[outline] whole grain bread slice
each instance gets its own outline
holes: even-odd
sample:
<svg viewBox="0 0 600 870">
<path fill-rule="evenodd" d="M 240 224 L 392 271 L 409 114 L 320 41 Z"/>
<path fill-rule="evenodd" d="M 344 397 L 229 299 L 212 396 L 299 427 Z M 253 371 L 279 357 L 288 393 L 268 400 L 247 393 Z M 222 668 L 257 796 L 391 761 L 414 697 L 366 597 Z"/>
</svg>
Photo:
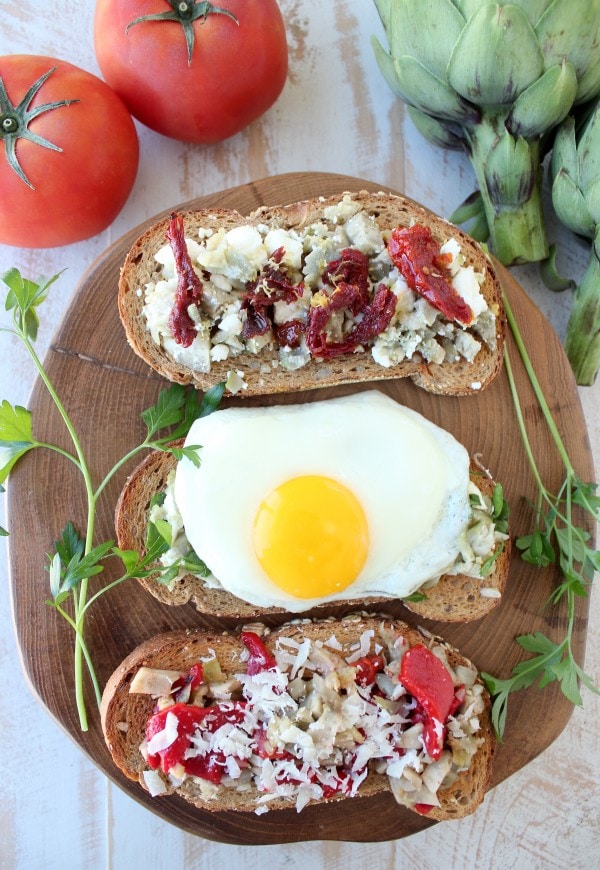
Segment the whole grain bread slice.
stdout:
<svg viewBox="0 0 600 870">
<path fill-rule="evenodd" d="M 449 622 L 467 622 L 481 618 L 500 603 L 508 575 L 510 545 L 506 540 L 488 575 L 482 579 L 461 575 L 443 575 L 436 585 L 424 591 L 425 599 L 418 601 L 403 601 L 404 605 L 425 618 Z M 177 460 L 171 453 L 156 451 L 148 455 L 131 474 L 121 492 L 115 512 L 115 526 L 119 548 L 144 554 L 150 506 L 153 496 L 165 490 L 170 472 L 175 469 Z M 199 612 L 240 620 L 255 619 L 271 614 L 282 614 L 284 610 L 278 607 L 262 607 L 246 602 L 221 588 L 209 588 L 203 579 L 190 573 L 174 580 L 169 586 L 159 583 L 155 574 L 139 579 L 143 587 L 162 603 L 170 605 L 193 603 Z M 488 472 L 484 471 L 478 463 L 471 462 L 471 477 L 483 494 L 491 495 L 495 484 Z M 360 603 L 350 600 L 334 602 L 341 607 L 380 607 L 391 599 L 383 597 L 362 598 Z M 332 605 L 322 604 L 310 611 L 318 615 Z"/>
<path fill-rule="evenodd" d="M 132 246 L 121 270 L 118 293 L 119 311 L 128 342 L 137 355 L 168 380 L 205 390 L 226 379 L 231 369 L 241 374 L 246 385 L 240 396 L 273 394 L 349 383 L 408 377 L 417 385 L 432 393 L 457 396 L 477 393 L 491 382 L 502 368 L 505 323 L 500 286 L 494 267 L 479 245 L 458 228 L 410 200 L 395 194 L 360 191 L 350 194 L 377 222 L 384 231 L 416 222 L 428 226 L 440 246 L 451 237 L 458 239 L 466 266 L 470 265 L 485 276 L 481 291 L 496 316 L 496 345 L 493 350 L 484 343 L 473 362 L 468 362 L 461 357 L 451 363 L 429 364 L 416 355 L 388 368 L 376 363 L 368 350 L 342 355 L 326 362 L 312 359 L 303 367 L 293 371 L 285 371 L 279 366 L 277 349 L 264 348 L 258 355 L 244 352 L 229 359 L 213 362 L 209 374 L 195 371 L 177 362 L 159 345 L 153 341 L 142 313 L 145 285 L 159 278 L 155 254 L 166 242 L 167 219 L 162 220 L 143 233 Z M 216 231 L 220 228 L 228 230 L 238 226 L 266 224 L 270 227 L 298 230 L 322 218 L 324 208 L 340 201 L 340 196 L 312 199 L 283 206 L 260 208 L 246 217 L 233 210 L 211 209 L 187 212 L 182 215 L 186 237 L 197 238 L 199 228 Z"/>
<path fill-rule="evenodd" d="M 106 743 L 115 764 L 125 776 L 146 788 L 143 773 L 149 769 L 140 751 L 148 719 L 156 702 L 150 695 L 129 692 L 133 678 L 141 667 L 188 672 L 192 665 L 214 652 L 226 677 L 246 670 L 240 659 L 242 643 L 236 633 L 218 633 L 189 629 L 164 633 L 151 638 L 132 651 L 110 677 L 104 689 L 101 706 L 101 722 Z M 348 616 L 341 620 L 297 620 L 272 631 L 260 625 L 252 624 L 249 628 L 262 635 L 267 650 L 273 650 L 277 638 L 288 637 L 300 642 L 306 638 L 325 643 L 334 635 L 346 656 L 365 631 L 373 630 L 371 654 L 378 648 L 384 627 L 400 635 L 409 647 L 422 643 L 429 648 L 441 646 L 451 668 L 462 666 L 477 671 L 474 665 L 457 650 L 439 638 L 382 615 L 370 616 L 360 613 Z M 458 819 L 472 813 L 483 800 L 490 783 L 496 743 L 491 721 L 490 697 L 484 688 L 485 705 L 477 735 L 481 742 L 467 770 L 461 772 L 452 784 L 438 792 L 440 806 L 431 808 L 427 816 L 437 820 Z M 222 788 L 216 796 L 206 797 L 191 778 L 177 788 L 167 782 L 167 793 L 175 792 L 199 808 L 216 812 L 227 810 L 254 812 L 258 795 L 255 789 L 240 791 Z M 370 772 L 354 799 L 364 800 L 389 789 L 387 776 Z M 277 797 L 269 802 L 269 810 L 294 809 L 288 798 Z M 335 801 L 349 799 L 339 794 L 327 799 Z"/>
</svg>

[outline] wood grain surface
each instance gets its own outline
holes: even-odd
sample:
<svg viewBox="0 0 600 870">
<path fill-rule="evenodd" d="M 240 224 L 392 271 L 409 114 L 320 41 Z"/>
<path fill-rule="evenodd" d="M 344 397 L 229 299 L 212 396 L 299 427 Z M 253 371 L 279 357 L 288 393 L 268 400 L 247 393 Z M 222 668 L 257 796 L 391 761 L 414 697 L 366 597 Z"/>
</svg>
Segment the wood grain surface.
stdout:
<svg viewBox="0 0 600 870">
<path fill-rule="evenodd" d="M 118 774 L 105 747 L 97 717 L 92 713 L 90 731 L 81 734 L 73 694 L 72 637 L 67 624 L 43 603 L 48 594 L 43 559 L 68 519 L 84 524 L 85 504 L 83 489 L 75 468 L 44 451 L 35 451 L 20 462 L 9 481 L 8 508 L 12 531 L 10 546 L 11 593 L 19 648 L 31 687 L 65 731 L 106 774 L 136 800 L 175 825 L 209 839 L 238 844 L 280 843 L 315 839 L 361 841 L 398 839 L 432 824 L 396 805 L 391 796 L 351 801 L 306 809 L 299 818 L 293 810 L 263 815 L 202 812 L 175 798 L 154 800 Z M 62 396 L 90 457 L 96 481 L 144 435 L 139 413 L 154 402 L 164 384 L 128 347 L 116 313 L 116 290 L 119 268 L 140 227 L 128 233 L 104 253 L 83 276 L 44 362 L 47 372 Z M 478 453 L 504 487 L 511 507 L 512 535 L 529 530 L 534 486 L 516 424 L 505 373 L 477 397 L 454 398 L 434 397 L 403 380 L 382 382 L 378 388 L 452 432 L 473 453 Z M 538 629 L 559 638 L 565 630 L 565 614 L 559 607 L 545 614 L 542 607 L 558 577 L 552 570 L 534 576 L 526 564 L 513 557 L 507 593 L 501 605 L 486 619 L 462 627 L 419 621 L 454 644 L 481 668 L 504 677 L 522 656 L 514 636 Z M 89 614 L 86 637 L 102 685 L 127 652 L 153 634 L 173 628 L 201 625 L 213 628 L 216 621 L 200 617 L 192 607 L 165 608 L 133 582 L 102 597 Z M 591 454 L 578 395 L 570 369 L 554 331 L 512 277 L 500 267 L 499 272 L 519 324 L 527 324 L 527 345 L 547 396 L 552 396 L 551 409 L 581 478 L 593 477 Z M 493 783 L 499 783 L 533 759 L 556 739 L 569 719 L 572 707 L 553 685 L 538 693 L 519 693 L 512 702 L 504 742 L 497 755 Z M 262 204 L 274 204 L 360 187 L 375 190 L 383 186 L 339 175 L 311 173 L 292 173 L 237 187 L 181 205 L 234 207 L 244 214 Z M 511 341 L 509 347 L 530 438 L 543 478 L 550 489 L 560 486 L 562 469 Z M 68 447 L 67 436 L 41 382 L 35 384 L 29 405 L 37 417 L 37 437 Z M 118 494 L 129 467 L 109 485 L 98 508 L 97 541 L 114 536 L 112 517 Z M 578 599 L 574 654 L 582 657 L 586 638 L 588 599 Z M 385 609 L 415 624 L 416 618 L 398 604 Z M 302 401 L 317 397 L 317 393 L 285 396 L 278 401 Z M 348 387 L 318 391 L 319 398 L 352 390 Z M 108 569 L 93 589 L 113 578 Z M 93 707 L 92 692 L 87 692 L 89 707 Z"/>
</svg>

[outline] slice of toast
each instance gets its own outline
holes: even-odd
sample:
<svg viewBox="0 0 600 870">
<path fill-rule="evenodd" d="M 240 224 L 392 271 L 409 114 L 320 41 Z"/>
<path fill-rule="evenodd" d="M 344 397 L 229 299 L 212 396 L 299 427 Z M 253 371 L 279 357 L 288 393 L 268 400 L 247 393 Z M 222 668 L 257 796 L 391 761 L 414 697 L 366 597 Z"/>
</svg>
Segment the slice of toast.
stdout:
<svg viewBox="0 0 600 870">
<path fill-rule="evenodd" d="M 473 736 L 479 744 L 466 769 L 463 760 L 437 791 L 439 806 L 412 806 L 410 795 L 403 792 L 396 798 L 403 804 L 436 820 L 460 818 L 472 813 L 482 801 L 489 784 L 496 743 L 491 723 L 489 695 L 476 675 L 477 669 L 455 649 L 429 634 L 425 634 L 399 621 L 390 621 L 387 617 L 356 614 L 341 620 L 295 621 L 270 632 L 262 626 L 252 625 L 250 629 L 262 636 L 266 649 L 273 654 L 280 638 L 288 638 L 299 644 L 309 638 L 311 651 L 317 645 L 324 653 L 347 658 L 380 653 L 388 663 L 400 643 L 402 651 L 419 644 L 428 647 L 449 666 L 455 687 L 464 682 L 465 671 L 456 672 L 457 667 L 470 669 L 472 687 L 464 703 L 454 714 L 460 723 L 460 715 L 476 694 L 479 698 L 478 728 Z M 156 707 L 156 697 L 129 691 L 133 680 L 141 667 L 185 673 L 200 660 L 216 656 L 225 679 L 246 671 L 241 638 L 234 634 L 205 632 L 200 630 L 180 630 L 156 636 L 137 647 L 122 663 L 108 680 L 102 697 L 101 718 L 105 739 L 115 764 L 127 777 L 148 787 L 143 773 L 150 769 L 140 750 L 145 735 L 146 724 Z M 164 793 L 176 793 L 200 808 L 211 811 L 231 810 L 253 812 L 260 806 L 260 792 L 252 785 L 243 790 L 221 786 L 204 789 L 195 777 L 185 778 L 182 784 L 174 784 L 161 774 Z M 370 770 L 353 799 L 364 799 L 389 789 L 388 776 Z M 277 795 L 268 802 L 268 810 L 295 809 L 295 797 Z M 444 749 L 457 749 L 453 765 L 461 752 L 461 734 L 445 738 Z M 326 799 L 341 800 L 347 799 L 338 793 Z"/>
<path fill-rule="evenodd" d="M 505 324 L 500 285 L 492 264 L 478 244 L 456 227 L 413 202 L 400 196 L 383 193 L 374 194 L 363 191 L 349 195 L 374 219 L 385 237 L 396 227 L 407 227 L 415 223 L 427 226 L 440 246 L 453 237 L 459 243 L 465 266 L 470 266 L 483 275 L 481 292 L 495 317 L 495 337 L 491 347 L 484 342 L 471 363 L 457 353 L 453 362 L 428 363 L 417 353 L 389 366 L 376 363 L 368 347 L 324 361 L 313 357 L 303 367 L 286 371 L 280 364 L 278 347 L 264 346 L 257 355 L 247 351 L 211 363 L 209 372 L 204 373 L 175 361 L 174 357 L 152 338 L 143 314 L 145 286 L 161 278 L 161 268 L 154 256 L 166 243 L 167 219 L 160 221 L 141 235 L 132 246 L 121 270 L 118 294 L 119 311 L 128 341 L 133 350 L 156 371 L 169 380 L 205 390 L 226 379 L 232 370 L 243 378 L 242 396 L 280 393 L 348 383 L 407 377 L 419 386 L 433 393 L 448 395 L 476 394 L 493 380 L 502 367 Z M 335 197 L 315 199 L 280 207 L 263 207 L 246 217 L 235 211 L 217 209 L 189 212 L 182 214 L 186 238 L 199 239 L 199 230 L 211 232 L 243 226 L 265 226 L 297 231 L 322 219 L 324 210 L 343 199 L 341 194 Z"/>
<path fill-rule="evenodd" d="M 422 593 L 427 597 L 420 601 L 404 601 L 404 605 L 425 618 L 449 622 L 468 622 L 483 617 L 500 603 L 508 575 L 509 557 L 509 540 L 496 559 L 490 572 L 485 578 L 475 578 L 464 575 L 443 575 L 437 584 Z M 177 459 L 170 453 L 157 451 L 148 455 L 131 474 L 122 491 L 116 508 L 115 521 L 117 539 L 120 548 L 144 554 L 151 500 L 157 494 L 165 490 L 170 472 L 176 467 Z M 139 580 L 143 587 L 162 603 L 170 605 L 182 605 L 191 601 L 200 612 L 241 620 L 255 619 L 270 614 L 285 613 L 281 607 L 262 607 L 246 602 L 221 588 L 209 588 L 202 578 L 189 574 L 176 579 L 170 586 L 158 583 L 155 574 Z M 491 495 L 495 483 L 478 465 L 471 463 L 471 477 L 482 494 Z M 337 606 L 380 607 L 391 599 L 382 597 L 370 597 L 356 601 L 348 600 L 333 602 Z M 309 612 L 319 614 L 330 605 L 323 603 Z"/>
</svg>

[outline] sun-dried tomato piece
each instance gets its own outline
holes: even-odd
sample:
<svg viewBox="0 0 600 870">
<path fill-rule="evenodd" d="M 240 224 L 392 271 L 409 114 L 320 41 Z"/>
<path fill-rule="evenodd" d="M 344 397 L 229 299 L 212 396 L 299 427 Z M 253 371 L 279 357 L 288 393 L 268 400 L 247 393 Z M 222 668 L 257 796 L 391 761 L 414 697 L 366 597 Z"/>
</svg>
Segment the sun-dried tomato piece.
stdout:
<svg viewBox="0 0 600 870">
<path fill-rule="evenodd" d="M 309 323 L 306 335 L 307 345 L 312 355 L 326 360 L 334 358 L 344 353 L 353 352 L 358 345 L 365 343 L 383 332 L 390 322 L 395 310 L 396 298 L 394 294 L 389 288 L 382 284 L 378 287 L 370 303 L 362 307 L 363 319 L 341 342 L 327 342 L 326 327 L 333 313 L 346 307 L 351 309 L 361 295 L 360 288 L 355 285 L 340 283 L 329 297 L 325 297 L 320 303 L 311 307 L 309 314 Z"/>
<path fill-rule="evenodd" d="M 202 300 L 203 287 L 200 279 L 193 268 L 185 242 L 184 225 L 181 215 L 172 213 L 166 234 L 174 256 L 177 281 L 174 304 L 169 315 L 168 325 L 176 342 L 184 347 L 188 347 L 193 341 L 197 334 L 196 326 L 188 312 L 188 307 L 193 303 L 197 304 Z"/>
<path fill-rule="evenodd" d="M 346 248 L 341 251 L 340 258 L 329 263 L 325 268 L 322 275 L 323 283 L 336 287 L 342 283 L 352 285 L 358 288 L 359 292 L 356 297 L 356 301 L 351 306 L 352 314 L 356 315 L 369 301 L 369 289 L 368 266 L 369 262 L 367 256 L 358 249 Z"/>
<path fill-rule="evenodd" d="M 358 325 L 354 333 L 357 344 L 362 344 L 379 335 L 387 328 L 395 311 L 397 299 L 393 291 L 383 284 L 380 284 L 370 304 L 365 307 L 362 320 Z"/>
<path fill-rule="evenodd" d="M 275 325 L 274 330 L 276 341 L 280 347 L 286 347 L 295 348 L 299 346 L 305 329 L 305 324 L 300 320 L 294 319 L 280 324 Z"/>
<path fill-rule="evenodd" d="M 302 297 L 304 290 L 303 283 L 294 284 L 286 273 L 278 264 L 284 252 L 284 248 L 279 248 L 271 255 L 271 259 L 276 261 L 266 265 L 256 280 L 247 284 L 247 291 L 243 299 L 241 308 L 246 311 L 247 316 L 242 329 L 242 337 L 247 339 L 266 334 L 272 327 L 272 306 L 279 301 L 291 303 Z"/>
<path fill-rule="evenodd" d="M 455 320 L 468 326 L 475 318 L 472 309 L 456 291 L 450 282 L 446 256 L 440 253 L 440 247 L 433 237 L 428 227 L 416 224 L 408 228 L 398 227 L 392 231 L 388 247 L 388 252 L 392 261 L 402 274 L 410 288 L 421 295 L 450 321 Z"/>
</svg>

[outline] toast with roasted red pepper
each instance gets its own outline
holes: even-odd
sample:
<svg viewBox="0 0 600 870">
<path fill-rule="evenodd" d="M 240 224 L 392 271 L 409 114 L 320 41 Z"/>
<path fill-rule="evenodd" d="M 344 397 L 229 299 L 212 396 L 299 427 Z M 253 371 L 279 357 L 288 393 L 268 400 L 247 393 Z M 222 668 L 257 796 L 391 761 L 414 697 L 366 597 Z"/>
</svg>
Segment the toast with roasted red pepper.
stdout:
<svg viewBox="0 0 600 870">
<path fill-rule="evenodd" d="M 437 820 L 460 818 L 472 813 L 483 799 L 490 782 L 495 743 L 490 716 L 490 698 L 473 664 L 452 647 L 399 621 L 356 615 L 338 621 L 298 622 L 270 631 L 261 625 L 251 625 L 233 635 L 195 630 L 177 631 L 153 637 L 133 651 L 110 677 L 102 697 L 101 716 L 105 739 L 115 764 L 128 779 L 136 780 L 155 797 L 176 793 L 205 811 L 233 810 L 259 814 L 277 810 L 300 812 L 307 804 L 350 799 L 364 800 L 389 791 L 402 806 Z"/>
<path fill-rule="evenodd" d="M 241 395 L 270 394 L 352 382 L 407 377 L 428 391 L 448 395 L 473 395 L 488 385 L 501 369 L 505 326 L 501 290 L 493 265 L 478 244 L 454 226 L 403 196 L 358 192 L 275 207 L 263 207 L 248 216 L 219 208 L 175 214 L 146 230 L 133 245 L 122 267 L 118 295 L 119 311 L 130 345 L 152 368 L 171 381 L 193 384 L 204 391 L 221 380 Z"/>
</svg>

